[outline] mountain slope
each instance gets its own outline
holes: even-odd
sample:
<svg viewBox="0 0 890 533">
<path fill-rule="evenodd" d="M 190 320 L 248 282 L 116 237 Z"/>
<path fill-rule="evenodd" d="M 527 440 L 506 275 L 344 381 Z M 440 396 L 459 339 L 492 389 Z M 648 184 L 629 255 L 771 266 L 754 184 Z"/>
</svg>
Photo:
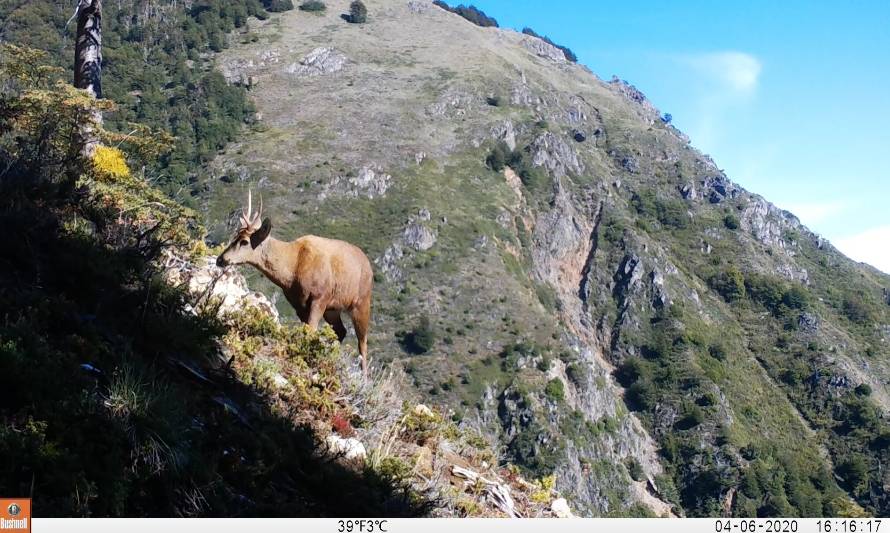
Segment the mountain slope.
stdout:
<svg viewBox="0 0 890 533">
<path fill-rule="evenodd" d="M 412 378 L 418 396 L 453 407 L 456 421 L 480 427 L 503 446 L 504 459 L 520 464 L 532 477 L 556 473 L 557 485 L 586 514 L 665 512 L 694 515 L 818 515 L 857 512 L 850 498 L 870 512 L 886 514 L 887 421 L 890 326 L 887 276 L 847 259 L 790 215 L 736 185 L 680 132 L 660 120 L 658 111 L 633 87 L 620 80 L 605 82 L 540 39 L 507 30 L 479 27 L 428 3 L 387 0 L 371 4 L 367 24 L 347 24 L 339 18 L 348 2 L 329 2 L 326 14 L 289 12 L 251 26 L 257 39 L 222 53 L 216 64 L 230 82 L 246 85 L 258 111 L 258 124 L 216 158 L 196 188 L 212 237 L 221 242 L 249 183 L 262 193 L 280 239 L 311 233 L 350 240 L 364 248 L 377 265 L 372 354 L 378 365 L 401 365 Z M 418 346 L 417 337 L 434 338 L 433 346 Z"/>
</svg>

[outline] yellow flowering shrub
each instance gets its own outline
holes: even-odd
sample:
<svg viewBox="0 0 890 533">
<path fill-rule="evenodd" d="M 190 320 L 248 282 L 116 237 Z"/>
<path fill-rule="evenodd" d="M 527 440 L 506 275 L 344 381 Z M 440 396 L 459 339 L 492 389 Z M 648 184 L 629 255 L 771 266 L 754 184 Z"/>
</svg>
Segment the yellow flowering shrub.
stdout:
<svg viewBox="0 0 890 533">
<path fill-rule="evenodd" d="M 130 170 L 127 165 L 124 153 L 118 148 L 101 145 L 98 145 L 92 157 L 92 162 L 94 170 L 98 177 L 109 179 L 124 179 L 130 177 Z"/>
</svg>

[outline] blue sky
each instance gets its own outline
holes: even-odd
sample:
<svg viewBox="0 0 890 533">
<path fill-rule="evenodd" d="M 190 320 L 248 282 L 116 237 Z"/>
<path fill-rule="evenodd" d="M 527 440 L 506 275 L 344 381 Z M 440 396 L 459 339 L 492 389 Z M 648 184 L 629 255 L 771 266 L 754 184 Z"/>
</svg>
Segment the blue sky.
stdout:
<svg viewBox="0 0 890 533">
<path fill-rule="evenodd" d="M 502 27 L 530 27 L 571 48 L 587 66 L 605 80 L 615 74 L 640 88 L 661 111 L 671 113 L 675 125 L 691 137 L 693 145 L 712 156 L 734 181 L 799 216 L 807 226 L 826 237 L 848 255 L 890 272 L 890 81 L 890 1 L 672 1 L 638 0 L 634 2 L 499 0 L 479 0 L 472 3 L 497 19 Z"/>
</svg>

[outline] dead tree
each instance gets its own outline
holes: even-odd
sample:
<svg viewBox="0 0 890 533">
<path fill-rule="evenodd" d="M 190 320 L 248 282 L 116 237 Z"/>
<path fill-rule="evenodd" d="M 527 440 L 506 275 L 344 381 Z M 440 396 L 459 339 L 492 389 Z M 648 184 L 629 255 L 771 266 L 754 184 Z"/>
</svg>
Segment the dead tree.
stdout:
<svg viewBox="0 0 890 533">
<path fill-rule="evenodd" d="M 101 0 L 77 0 L 77 10 L 75 14 L 77 21 L 77 33 L 75 47 L 74 72 L 74 84 L 76 88 L 87 90 L 94 98 L 102 98 L 101 77 L 101 63 L 102 59 L 101 50 Z"/>
</svg>

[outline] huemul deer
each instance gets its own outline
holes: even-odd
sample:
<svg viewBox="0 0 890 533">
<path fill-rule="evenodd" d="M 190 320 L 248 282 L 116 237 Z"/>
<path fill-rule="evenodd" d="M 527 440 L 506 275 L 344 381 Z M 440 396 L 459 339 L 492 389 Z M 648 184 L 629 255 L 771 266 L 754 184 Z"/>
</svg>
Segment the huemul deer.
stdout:
<svg viewBox="0 0 890 533">
<path fill-rule="evenodd" d="M 272 223 L 269 218 L 262 219 L 262 198 L 258 213 L 252 213 L 252 198 L 249 190 L 247 210 L 242 209 L 239 228 L 230 244 L 217 259 L 217 266 L 248 264 L 256 268 L 280 288 L 300 319 L 314 330 L 322 318 L 332 326 L 341 343 L 347 332 L 341 317 L 342 311 L 349 314 L 355 328 L 364 376 L 368 376 L 368 357 L 367 340 L 370 318 L 373 275 L 369 260 L 362 250 L 347 242 L 308 235 L 289 242 L 281 241 L 271 236 Z"/>
</svg>

